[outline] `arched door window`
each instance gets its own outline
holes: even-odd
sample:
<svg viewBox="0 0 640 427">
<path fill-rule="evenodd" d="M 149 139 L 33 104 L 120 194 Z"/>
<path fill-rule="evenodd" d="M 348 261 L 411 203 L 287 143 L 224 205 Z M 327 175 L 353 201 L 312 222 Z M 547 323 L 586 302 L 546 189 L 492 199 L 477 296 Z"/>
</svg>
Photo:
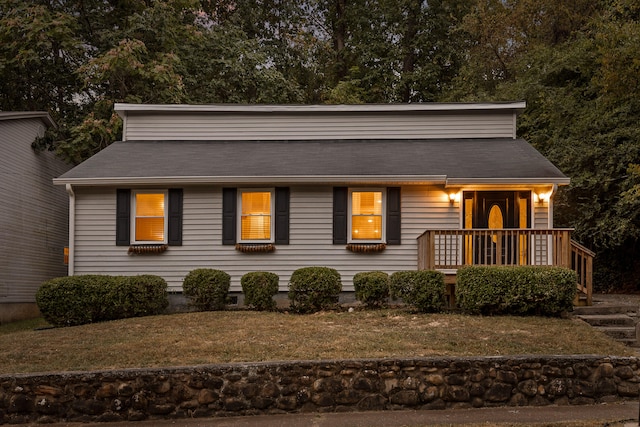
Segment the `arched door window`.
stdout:
<svg viewBox="0 0 640 427">
<path fill-rule="evenodd" d="M 490 208 L 488 222 L 489 229 L 500 229 L 504 228 L 504 218 L 502 210 L 498 204 L 495 204 Z"/>
<path fill-rule="evenodd" d="M 490 209 L 488 219 L 488 229 L 504 229 L 504 218 L 502 210 L 498 204 L 494 204 Z M 494 233 L 492 236 L 493 243 L 497 243 L 497 237 Z"/>
</svg>

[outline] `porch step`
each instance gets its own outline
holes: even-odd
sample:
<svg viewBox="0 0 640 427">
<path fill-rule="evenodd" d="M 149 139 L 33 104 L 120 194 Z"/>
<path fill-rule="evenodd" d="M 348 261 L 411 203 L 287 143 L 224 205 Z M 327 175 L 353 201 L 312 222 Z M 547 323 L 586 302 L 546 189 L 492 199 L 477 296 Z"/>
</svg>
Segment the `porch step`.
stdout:
<svg viewBox="0 0 640 427">
<path fill-rule="evenodd" d="M 585 316 L 598 315 L 627 314 L 626 315 L 634 317 L 638 315 L 638 311 L 639 307 L 635 305 L 621 305 L 603 305 L 581 306 L 574 307 L 573 314 L 578 316 L 585 315 Z"/>
<path fill-rule="evenodd" d="M 574 316 L 582 320 L 615 340 L 632 347 L 640 347 L 640 343 L 637 338 L 636 329 L 639 319 L 638 306 L 626 304 L 604 304 L 585 307 L 574 307 L 573 312 Z"/>
<path fill-rule="evenodd" d="M 640 346 L 640 342 L 638 342 L 636 332 L 636 326 L 639 320 L 638 315 L 638 306 L 621 304 L 613 305 L 605 304 L 582 307 L 574 307 L 574 316 L 584 321 L 613 339 L 626 345 L 635 347 Z"/>
<path fill-rule="evenodd" d="M 608 326 L 604 327 L 600 326 L 594 328 L 604 333 L 614 339 L 620 341 L 624 342 L 628 344 L 632 342 L 635 343 L 636 339 L 636 334 L 635 327 L 613 326 Z"/>
<path fill-rule="evenodd" d="M 592 326 L 597 327 L 605 327 L 622 326 L 635 327 L 636 320 L 632 317 L 626 314 L 595 314 L 593 315 L 577 315 L 577 317 L 583 320 L 588 323 Z"/>
</svg>

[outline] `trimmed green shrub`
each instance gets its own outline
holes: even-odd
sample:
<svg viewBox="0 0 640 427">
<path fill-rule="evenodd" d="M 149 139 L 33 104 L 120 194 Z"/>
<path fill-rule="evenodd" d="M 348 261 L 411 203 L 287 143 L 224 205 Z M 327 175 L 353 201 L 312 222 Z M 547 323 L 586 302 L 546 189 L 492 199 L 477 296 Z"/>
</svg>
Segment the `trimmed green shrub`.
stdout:
<svg viewBox="0 0 640 427">
<path fill-rule="evenodd" d="M 230 276 L 225 272 L 220 270 L 203 268 L 193 270 L 187 274 L 183 282 L 183 289 L 184 295 L 190 299 L 192 305 L 198 309 L 204 311 L 223 310 L 225 307 L 230 286 Z"/>
<path fill-rule="evenodd" d="M 381 307 L 386 303 L 390 293 L 389 276 L 386 272 L 380 271 L 373 271 L 369 272 L 360 272 L 353 276 L 353 281 L 356 299 L 369 307 Z"/>
<path fill-rule="evenodd" d="M 267 272 L 249 272 L 242 276 L 241 280 L 241 284 L 245 299 L 244 298 L 245 305 L 257 310 L 274 310 L 276 307 L 276 302 L 272 297 L 278 293 L 279 285 L 279 277 L 275 273 Z"/>
<path fill-rule="evenodd" d="M 487 315 L 535 315 L 556 316 L 565 311 L 571 310 L 576 293 L 577 276 L 573 270 L 560 267 L 532 266 L 468 266 L 458 270 L 456 284 L 456 299 L 460 308 L 466 312 Z"/>
<path fill-rule="evenodd" d="M 300 313 L 310 313 L 319 311 L 330 308 L 338 302 L 338 298 L 342 288 L 341 277 L 336 269 L 325 267 L 303 267 L 293 272 L 290 279 L 288 297 L 290 301 L 290 307 L 293 312 Z"/>
<path fill-rule="evenodd" d="M 55 326 L 72 326 L 101 321 L 158 314 L 168 306 L 167 283 L 162 277 L 149 275 L 131 276 L 81 275 L 75 276 L 55 278 L 42 284 L 36 294 L 36 302 L 45 320 Z"/>
<path fill-rule="evenodd" d="M 106 293 L 106 301 L 110 301 L 110 305 L 105 316 L 105 320 L 145 316 L 159 313 L 163 311 L 169 304 L 166 290 L 167 286 L 166 281 L 159 276 L 149 275 L 142 275 L 138 276 L 120 276 L 116 278 L 113 285 L 109 287 Z"/>
<path fill-rule="evenodd" d="M 400 298 L 406 303 L 414 307 L 421 312 L 438 312 L 443 310 L 445 306 L 445 275 L 441 272 L 430 270 L 419 270 L 417 271 L 402 271 L 393 273 L 390 277 L 390 283 L 391 295 L 394 300 Z"/>
</svg>

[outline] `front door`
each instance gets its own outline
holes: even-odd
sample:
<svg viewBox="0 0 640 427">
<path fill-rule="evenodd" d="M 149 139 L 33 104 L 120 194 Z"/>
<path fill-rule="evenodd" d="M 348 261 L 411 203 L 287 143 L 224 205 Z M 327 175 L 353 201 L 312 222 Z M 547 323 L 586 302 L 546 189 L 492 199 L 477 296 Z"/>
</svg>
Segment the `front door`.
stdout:
<svg viewBox="0 0 640 427">
<path fill-rule="evenodd" d="M 496 230 L 495 232 L 489 231 L 479 231 L 465 241 L 465 259 L 467 264 L 493 265 L 526 264 L 527 248 L 527 240 L 517 232 L 507 230 L 512 229 L 530 228 L 530 192 L 500 191 L 464 192 L 464 227 L 479 230 Z"/>
</svg>

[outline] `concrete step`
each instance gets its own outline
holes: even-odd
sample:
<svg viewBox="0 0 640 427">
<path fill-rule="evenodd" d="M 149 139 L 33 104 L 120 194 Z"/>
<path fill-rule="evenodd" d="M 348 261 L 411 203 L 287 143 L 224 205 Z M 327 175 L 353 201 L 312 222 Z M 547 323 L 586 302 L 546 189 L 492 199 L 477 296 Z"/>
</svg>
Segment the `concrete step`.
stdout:
<svg viewBox="0 0 640 427">
<path fill-rule="evenodd" d="M 573 314 L 576 315 L 599 315 L 622 314 L 630 314 L 637 315 L 640 307 L 633 305 L 593 305 L 591 306 L 584 306 L 574 307 Z"/>
<path fill-rule="evenodd" d="M 588 323 L 593 326 L 622 326 L 635 327 L 636 319 L 625 314 L 591 314 L 589 315 L 577 315 L 577 317 Z"/>
<path fill-rule="evenodd" d="M 620 341 L 630 341 L 628 340 L 636 341 L 636 332 L 635 327 L 628 327 L 610 326 L 602 327 L 604 326 L 595 327 L 595 329 L 604 333 L 614 339 Z"/>
</svg>

